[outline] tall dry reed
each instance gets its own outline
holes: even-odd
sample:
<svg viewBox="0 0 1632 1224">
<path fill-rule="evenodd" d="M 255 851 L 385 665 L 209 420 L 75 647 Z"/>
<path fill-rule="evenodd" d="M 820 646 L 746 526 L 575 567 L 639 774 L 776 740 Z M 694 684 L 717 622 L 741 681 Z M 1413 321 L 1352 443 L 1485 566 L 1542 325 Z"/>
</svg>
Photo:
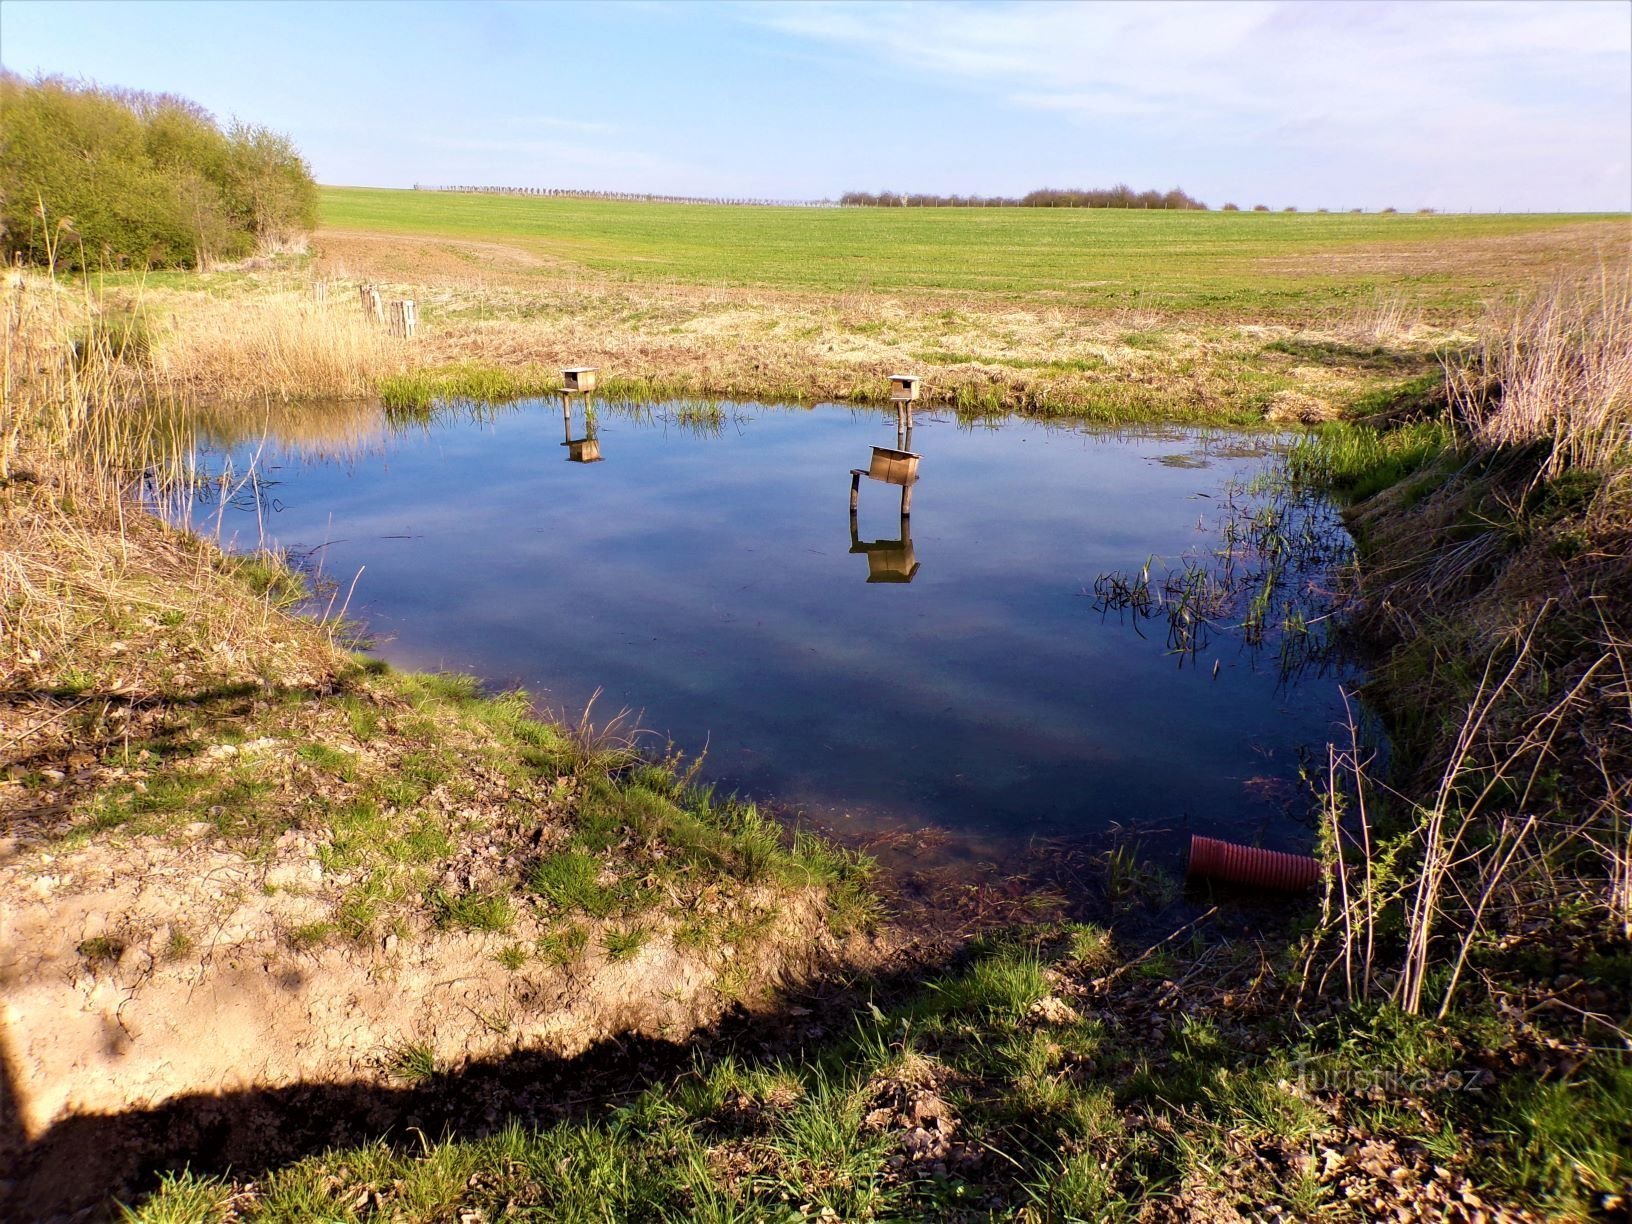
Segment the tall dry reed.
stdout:
<svg viewBox="0 0 1632 1224">
<path fill-rule="evenodd" d="M 1432 1006 L 1441 1018 L 1451 1010 L 1472 955 L 1499 906 L 1557 908 L 1567 897 L 1574 906 L 1591 896 L 1613 926 L 1630 933 L 1626 881 L 1625 781 L 1605 776 L 1605 790 L 1567 822 L 1543 814 L 1548 804 L 1538 797 L 1570 748 L 1567 725 L 1608 675 L 1626 674 L 1627 658 L 1618 648 L 1600 655 L 1568 689 L 1527 717 L 1509 736 L 1492 737 L 1491 725 L 1513 701 L 1514 690 L 1533 682 L 1535 640 L 1550 611 L 1543 609 L 1504 665 L 1492 656 L 1463 716 L 1437 788 L 1421 801 L 1381 781 L 1352 721 L 1348 746 L 1330 746 L 1322 834 L 1323 857 L 1329 865 L 1320 927 L 1309 946 L 1304 978 L 1322 990 L 1333 974 L 1340 974 L 1349 1001 L 1387 997 L 1409 1015 Z M 1601 881 L 1559 877 L 1546 866 L 1558 850 L 1577 840 L 1598 846 L 1607 869 Z M 1378 809 L 1393 810 L 1386 831 L 1377 824 Z"/>
<path fill-rule="evenodd" d="M 269 581 L 263 597 L 249 596 L 234 574 L 245 564 L 184 533 L 169 531 L 131 496 L 147 479 L 174 475 L 185 490 L 193 425 L 184 413 L 154 412 L 149 402 L 164 391 L 152 370 L 140 309 L 105 302 L 87 285 L 28 273 L 11 277 L 4 290 L 4 334 L 0 357 L 0 684 L 13 691 L 92 693 L 102 702 L 183 685 L 229 665 L 241 676 L 275 675 L 297 684 L 333 670 L 332 650 L 320 635 L 283 633 L 277 581 Z"/>
<path fill-rule="evenodd" d="M 151 364 L 153 382 L 167 394 L 215 399 L 277 401 L 359 398 L 374 395 L 382 378 L 409 368 L 414 351 L 408 343 L 396 338 L 361 310 L 356 297 L 337 288 L 327 302 L 295 291 L 223 299 L 190 294 L 175 304 L 175 313 L 152 347 Z"/>
<path fill-rule="evenodd" d="M 115 408 L 143 395 L 139 366 L 124 359 L 139 342 L 126 317 L 105 310 L 87 288 L 68 286 L 49 276 L 15 275 L 6 287 L 3 371 L 0 375 L 0 480 L 13 480 L 20 463 L 60 467 L 53 479 L 101 486 L 111 478 L 122 450 L 120 432 L 130 429 L 130 417 Z"/>
<path fill-rule="evenodd" d="M 1488 319 L 1480 346 L 1472 358 L 1449 368 L 1452 401 L 1480 445 L 1493 448 L 1549 444 L 1542 474 L 1550 480 L 1569 466 L 1603 468 L 1632 451 L 1632 275 L 1605 269 L 1593 283 L 1562 283 Z"/>
</svg>

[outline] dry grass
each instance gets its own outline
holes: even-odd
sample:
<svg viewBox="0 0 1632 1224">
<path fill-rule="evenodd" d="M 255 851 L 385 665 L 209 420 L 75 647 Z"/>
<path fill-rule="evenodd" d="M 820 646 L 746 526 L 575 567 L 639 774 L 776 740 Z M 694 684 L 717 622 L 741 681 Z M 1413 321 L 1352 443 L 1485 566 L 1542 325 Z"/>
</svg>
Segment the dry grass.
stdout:
<svg viewBox="0 0 1632 1224">
<path fill-rule="evenodd" d="M 888 375 L 904 368 L 923 373 L 928 402 L 972 413 L 1026 412 L 1110 421 L 1169 419 L 1230 423 L 1322 419 L 1431 365 L 1433 348 L 1456 335 L 1425 323 L 1402 299 L 1386 297 L 1317 326 L 1265 325 L 1165 314 L 1138 306 L 1090 309 L 971 293 L 843 292 L 621 282 L 542 262 L 525 250 L 491 242 L 323 235 L 310 269 L 286 260 L 201 275 L 167 275 L 121 289 L 118 307 L 90 301 L 92 311 L 140 320 L 144 344 L 120 376 L 141 375 L 148 398 L 255 403 L 262 414 L 301 401 L 371 397 L 386 383 L 447 382 L 442 371 L 480 367 L 529 377 L 574 363 L 599 364 L 626 397 L 865 401 L 880 399 Z M 364 278 L 380 284 L 385 297 L 417 300 L 421 321 L 416 341 L 395 340 L 362 309 L 357 291 Z"/>
<path fill-rule="evenodd" d="M 347 291 L 336 288 L 325 301 L 318 301 L 309 289 L 285 288 L 269 293 L 225 297 L 190 295 L 183 303 L 165 295 L 163 304 L 171 307 L 168 325 L 155 340 L 151 357 L 151 378 L 166 395 L 290 401 L 361 398 L 373 394 L 381 378 L 409 367 L 415 355 L 362 312 L 354 286 Z"/>
<path fill-rule="evenodd" d="M 1488 659 L 1433 790 L 1421 799 L 1384 781 L 1351 720 L 1347 747 L 1330 746 L 1322 845 L 1328 864 L 1321 928 L 1308 949 L 1306 976 L 1329 950 L 1316 992 L 1339 970 L 1350 1002 L 1387 996 L 1406 1014 L 1419 1014 L 1437 990 L 1439 1018 L 1448 1015 L 1477 948 L 1489 942 L 1493 930 L 1518 930 L 1533 914 L 1586 903 L 1627 936 L 1625 810 L 1627 780 L 1603 771 L 1601 789 L 1585 784 L 1571 796 L 1577 806 L 1553 816 L 1545 794 L 1578 745 L 1571 734 L 1592 704 L 1590 693 L 1618 671 L 1624 678 L 1629 660 L 1617 644 L 1586 666 L 1562 695 L 1538 703 L 1522 691 L 1537 687 L 1536 643 L 1551 608 L 1544 608 L 1503 664 L 1501 650 Z M 1576 840 L 1597 847 L 1605 871 L 1597 879 L 1559 873 L 1550 860 Z M 1508 721 L 1515 705 L 1524 711 L 1515 734 L 1494 734 L 1494 723 Z M 1386 828 L 1375 824 L 1379 812 L 1387 813 Z"/>
<path fill-rule="evenodd" d="M 283 608 L 297 589 L 270 564 L 229 558 L 209 545 L 168 529 L 139 509 L 111 501 L 101 507 L 63 500 L 50 484 L 13 489 L 0 502 L 0 527 L 7 543 L 0 555 L 0 685 L 12 693 L 47 692 L 126 699 L 276 678 L 283 684 L 308 687 L 345 664 L 324 634 L 290 634 Z M 253 570 L 260 596 L 249 596 L 244 580 L 246 568 Z"/>
<path fill-rule="evenodd" d="M 0 686 L 19 699 L 32 692 L 122 700 L 278 677 L 281 684 L 314 684 L 345 661 L 322 633 L 290 633 L 283 608 L 298 591 L 279 564 L 227 556 L 189 536 L 170 530 L 128 498 L 135 476 L 162 470 L 185 454 L 179 426 L 131 407 L 166 388 L 155 374 L 141 311 L 41 276 L 14 278 L 5 299 L 4 406 L 0 434 Z"/>
<path fill-rule="evenodd" d="M 1332 751 L 1325 842 L 1333 871 L 1319 947 L 1333 950 L 1324 972 L 1340 972 L 1351 998 L 1389 997 L 1407 1012 L 1450 1008 L 1461 985 L 1528 940 L 1545 946 L 1632 937 L 1632 687 L 1627 616 L 1632 599 L 1632 290 L 1618 269 L 1589 284 L 1563 284 L 1487 321 L 1479 346 L 1446 370 L 1457 442 L 1430 470 L 1416 472 L 1354 508 L 1350 521 L 1362 543 L 1353 619 L 1379 646 L 1366 694 L 1390 724 L 1394 775 L 1385 786 L 1357 746 Z"/>
<path fill-rule="evenodd" d="M 525 252 L 482 248 L 482 263 L 448 261 L 450 243 L 391 245 L 395 258 L 383 259 L 373 247 L 325 249 L 314 266 L 329 280 L 326 308 L 314 305 L 306 272 L 270 271 L 172 281 L 169 287 L 148 289 L 144 303 L 162 321 L 155 334 L 152 368 L 167 387 L 235 401 L 367 395 L 384 381 L 475 366 L 529 376 L 568 364 L 594 364 L 618 381 L 620 394 L 646 398 L 872 401 L 882 397 L 887 376 L 902 369 L 922 371 L 929 401 L 968 412 L 1016 411 L 1116 420 L 1186 419 L 1238 423 L 1269 419 L 1318 419 L 1430 362 L 1430 347 L 1446 333 L 1424 327 L 1411 330 L 1395 311 L 1381 324 L 1370 309 L 1357 321 L 1339 320 L 1328 331 L 1165 318 L 1144 310 L 1084 311 L 973 295 L 906 298 L 885 294 L 625 284 L 554 273 L 545 277 L 520 262 Z M 391 340 L 355 308 L 357 276 L 401 278 L 382 282 L 386 296 L 418 301 L 421 319 L 419 338 L 410 344 Z M 1389 343 L 1401 354 L 1387 363 L 1351 342 Z M 1308 351 L 1285 351 L 1275 344 L 1294 337 L 1310 341 Z M 423 256 L 416 266 L 398 247 Z"/>
<path fill-rule="evenodd" d="M 1453 372 L 1453 397 L 1479 444 L 1487 448 L 1522 447 L 1545 442 L 1550 450 L 1541 471 L 1550 480 L 1569 467 L 1603 469 L 1632 450 L 1632 275 L 1607 269 L 1595 284 L 1565 284 L 1521 302 L 1517 307 L 1488 321 L 1477 360 Z M 1490 387 L 1500 387 L 1500 396 L 1490 396 Z"/>
<path fill-rule="evenodd" d="M 118 424 L 101 408 L 123 394 L 130 377 L 120 358 L 137 343 L 103 311 L 87 290 L 79 293 L 47 277 L 17 276 L 10 279 L 6 291 L 3 373 L 0 377 L 0 481 L 9 481 L 26 447 L 42 458 L 85 450 L 85 444 L 106 437 Z M 102 480 L 108 447 L 93 444 L 72 475 Z"/>
</svg>

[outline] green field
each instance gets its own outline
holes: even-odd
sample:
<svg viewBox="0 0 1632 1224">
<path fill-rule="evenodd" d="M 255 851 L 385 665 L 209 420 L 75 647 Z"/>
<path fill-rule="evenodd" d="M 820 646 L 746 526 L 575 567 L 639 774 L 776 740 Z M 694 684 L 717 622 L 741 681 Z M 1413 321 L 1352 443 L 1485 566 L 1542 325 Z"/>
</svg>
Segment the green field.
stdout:
<svg viewBox="0 0 1632 1224">
<path fill-rule="evenodd" d="M 509 243 L 558 264 L 576 265 L 612 279 L 832 292 L 877 291 L 996 295 L 1068 304 L 1279 316 L 1367 303 L 1385 286 L 1430 309 L 1457 310 L 1547 264 L 1625 245 L 1625 216 L 1299 214 L 1041 209 L 811 209 L 658 204 L 325 187 L 320 200 L 324 229 Z"/>
</svg>

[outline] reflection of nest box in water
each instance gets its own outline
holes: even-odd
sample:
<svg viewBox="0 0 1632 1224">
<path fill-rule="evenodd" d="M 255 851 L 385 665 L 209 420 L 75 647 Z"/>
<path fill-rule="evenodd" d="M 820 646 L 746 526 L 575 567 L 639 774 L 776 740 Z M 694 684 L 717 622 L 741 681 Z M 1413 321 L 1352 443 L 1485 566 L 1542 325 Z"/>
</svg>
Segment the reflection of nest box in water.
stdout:
<svg viewBox="0 0 1632 1224">
<path fill-rule="evenodd" d="M 903 515 L 901 522 L 901 538 L 892 540 L 863 541 L 859 539 L 855 517 L 851 519 L 850 554 L 866 554 L 868 561 L 868 583 L 911 583 L 919 568 L 910 534 L 910 518 Z"/>
<path fill-rule="evenodd" d="M 869 582 L 910 582 L 918 567 L 911 544 L 909 527 L 913 489 L 918 480 L 920 456 L 911 450 L 912 418 L 911 401 L 917 398 L 919 378 L 907 375 L 891 376 L 893 399 L 897 401 L 897 447 L 872 446 L 870 465 L 865 469 L 851 469 L 850 511 L 851 553 L 864 552 L 869 556 Z M 864 543 L 858 539 L 856 518 L 858 510 L 860 482 L 863 477 L 900 487 L 901 540 Z"/>
<path fill-rule="evenodd" d="M 587 392 L 593 390 L 596 385 L 597 367 L 570 367 L 562 370 L 564 389 L 571 392 Z"/>
<path fill-rule="evenodd" d="M 584 435 L 578 438 L 573 437 L 571 413 L 572 394 L 564 389 L 561 395 L 563 411 L 564 445 L 568 450 L 568 462 L 591 463 L 602 460 L 597 435 L 597 428 L 592 399 L 586 392 L 583 402 L 584 410 Z M 575 371 L 564 371 L 565 375 Z"/>
<path fill-rule="evenodd" d="M 602 457 L 600 453 L 598 438 L 591 436 L 580 439 L 569 439 L 563 443 L 568 449 L 568 462 L 588 463 L 601 461 Z"/>
</svg>

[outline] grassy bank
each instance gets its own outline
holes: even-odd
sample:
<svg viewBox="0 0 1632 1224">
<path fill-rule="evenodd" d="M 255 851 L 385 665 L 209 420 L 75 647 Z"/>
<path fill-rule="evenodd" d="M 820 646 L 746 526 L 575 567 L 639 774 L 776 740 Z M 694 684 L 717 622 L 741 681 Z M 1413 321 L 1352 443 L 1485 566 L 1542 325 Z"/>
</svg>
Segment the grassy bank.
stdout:
<svg viewBox="0 0 1632 1224">
<path fill-rule="evenodd" d="M 774 402 L 877 402 L 887 394 L 887 376 L 905 369 L 922 373 L 926 402 L 972 414 L 1013 412 L 1116 422 L 1164 420 L 1236 424 L 1327 419 L 1368 398 L 1390 395 L 1436 366 L 1433 354 L 1456 336 L 1372 307 L 1313 328 L 1229 324 L 1137 313 L 1102 316 L 998 305 L 986 298 L 936 308 L 883 296 L 784 299 L 759 288 L 723 296 L 692 288 L 542 285 L 524 289 L 426 269 L 384 284 L 384 295 L 418 300 L 421 330 L 412 343 L 390 338 L 357 308 L 358 280 L 379 278 L 380 264 L 334 240 L 320 240 L 317 273 L 327 298 L 315 300 L 313 271 L 293 264 L 252 272 L 119 283 L 102 298 L 112 310 L 139 318 L 150 347 L 150 376 L 165 395 L 246 402 L 381 395 L 391 407 L 424 408 L 437 398 L 498 399 L 552 392 L 564 365 L 598 365 L 607 394 L 646 399 L 744 399 Z"/>
<path fill-rule="evenodd" d="M 1344 878 L 1336 902 L 1352 925 L 1338 954 L 1351 993 L 1390 996 L 1414 1009 L 1450 1008 L 1455 990 L 1551 972 L 1577 973 L 1605 1002 L 1586 1010 L 1624 1052 L 1629 1016 L 1627 937 L 1632 934 L 1632 819 L 1632 684 L 1628 681 L 1632 596 L 1632 290 L 1620 275 L 1593 286 L 1548 294 L 1495 321 L 1481 347 L 1450 368 L 1443 391 L 1408 410 L 1411 419 L 1329 428 L 1297 457 L 1304 471 L 1353 492 L 1349 518 L 1360 547 L 1351 620 L 1377 655 L 1365 695 L 1390 726 L 1393 751 L 1387 786 L 1357 750 L 1334 756 L 1333 803 L 1349 817 L 1330 829 L 1351 858 L 1376 835 L 1365 878 Z M 1384 984 L 1370 954 L 1354 947 L 1384 931 L 1403 931 L 1403 956 Z"/>
</svg>

